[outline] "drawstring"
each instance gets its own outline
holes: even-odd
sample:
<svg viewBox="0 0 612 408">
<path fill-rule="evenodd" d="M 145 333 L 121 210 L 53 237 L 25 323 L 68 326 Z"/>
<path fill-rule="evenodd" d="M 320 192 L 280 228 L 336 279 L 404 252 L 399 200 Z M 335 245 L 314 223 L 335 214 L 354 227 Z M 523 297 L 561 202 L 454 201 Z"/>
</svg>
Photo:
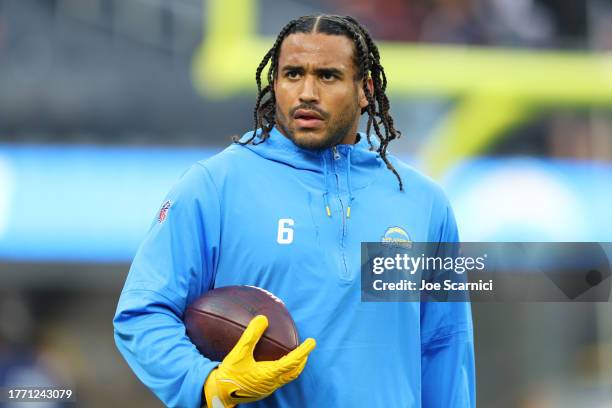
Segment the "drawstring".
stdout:
<svg viewBox="0 0 612 408">
<path fill-rule="evenodd" d="M 354 199 L 352 192 L 351 173 L 351 153 L 352 149 L 348 148 L 347 159 L 347 179 L 348 187 L 349 199 L 349 203 L 347 209 L 347 218 L 350 218 L 351 209 L 351 205 Z"/>
<path fill-rule="evenodd" d="M 351 181 L 351 155 L 352 149 L 349 148 L 346 156 L 347 164 L 346 175 L 347 187 L 348 185 L 349 201 L 348 206 L 346 209 L 346 218 L 351 218 L 351 206 L 355 198 L 353 195 L 353 187 Z M 323 163 L 323 173 L 325 177 L 325 194 L 323 194 L 325 201 L 325 211 L 328 217 L 331 217 L 331 210 L 329 206 L 329 172 L 327 168 L 327 161 L 324 154 L 322 155 Z"/>
<path fill-rule="evenodd" d="M 347 154 L 347 182 L 349 198 L 349 201 L 347 209 L 346 217 L 350 219 L 351 213 L 351 206 L 354 199 L 352 190 L 351 173 L 351 155 L 352 149 L 349 148 Z M 324 200 L 326 212 L 328 217 L 331 217 L 331 212 L 329 202 L 329 187 L 328 178 L 329 178 L 327 161 L 324 154 L 322 157 L 324 170 L 325 186 Z"/>
<path fill-rule="evenodd" d="M 324 155 L 320 156 L 322 157 L 324 165 L 325 190 L 324 196 L 326 212 L 328 217 L 331 217 L 331 212 L 329 204 L 329 199 L 328 174 L 327 161 Z"/>
</svg>

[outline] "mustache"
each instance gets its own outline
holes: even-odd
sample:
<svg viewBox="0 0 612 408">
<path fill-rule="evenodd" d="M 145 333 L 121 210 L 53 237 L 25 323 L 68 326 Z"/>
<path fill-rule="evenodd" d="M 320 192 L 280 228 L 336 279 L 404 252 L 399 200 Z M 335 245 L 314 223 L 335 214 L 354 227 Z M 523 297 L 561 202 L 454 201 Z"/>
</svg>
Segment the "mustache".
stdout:
<svg viewBox="0 0 612 408">
<path fill-rule="evenodd" d="M 328 119 L 330 115 L 329 113 L 317 107 L 312 104 L 307 103 L 303 103 L 291 109 L 289 113 L 290 113 L 290 118 L 294 116 L 296 111 L 300 109 L 315 111 L 324 119 Z"/>
</svg>

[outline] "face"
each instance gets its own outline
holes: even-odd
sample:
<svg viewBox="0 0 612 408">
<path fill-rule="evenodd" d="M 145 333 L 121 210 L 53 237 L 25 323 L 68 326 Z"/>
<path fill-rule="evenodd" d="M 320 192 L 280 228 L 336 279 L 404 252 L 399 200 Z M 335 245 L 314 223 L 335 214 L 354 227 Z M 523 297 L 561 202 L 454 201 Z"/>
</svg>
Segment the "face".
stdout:
<svg viewBox="0 0 612 408">
<path fill-rule="evenodd" d="M 361 109 L 368 104 L 363 88 L 363 80 L 355 80 L 356 68 L 353 59 L 354 46 L 352 41 L 345 36 L 314 33 L 295 33 L 286 37 L 281 46 L 278 64 L 278 71 L 274 83 L 276 98 L 276 123 L 280 131 L 297 145 L 307 149 L 324 149 L 340 143 L 355 143 Z"/>
</svg>

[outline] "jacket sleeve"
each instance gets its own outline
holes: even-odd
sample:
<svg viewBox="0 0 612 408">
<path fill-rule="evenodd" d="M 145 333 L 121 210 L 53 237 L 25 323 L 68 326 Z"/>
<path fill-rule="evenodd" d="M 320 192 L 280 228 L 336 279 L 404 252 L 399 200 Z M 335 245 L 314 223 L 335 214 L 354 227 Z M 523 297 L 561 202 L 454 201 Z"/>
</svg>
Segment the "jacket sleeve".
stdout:
<svg viewBox="0 0 612 408">
<path fill-rule="evenodd" d="M 132 264 L 114 316 L 114 335 L 117 347 L 138 378 L 158 396 L 167 406 L 193 408 L 202 406 L 202 387 L 209 373 L 218 364 L 203 357 L 187 337 L 182 318 L 187 305 L 213 286 L 215 267 L 218 255 L 218 242 L 220 234 L 220 210 L 218 193 L 208 172 L 201 164 L 196 164 L 183 175 L 167 196 Z"/>
<path fill-rule="evenodd" d="M 421 356 L 422 408 L 472 408 L 476 406 L 474 357 L 472 320 L 470 302 L 423 302 L 421 309 L 421 338 L 422 352 Z M 438 226 L 432 235 L 432 242 L 459 242 L 457 227 L 453 213 L 445 199 L 445 203 L 439 211 L 442 223 L 438 222 Z"/>
</svg>

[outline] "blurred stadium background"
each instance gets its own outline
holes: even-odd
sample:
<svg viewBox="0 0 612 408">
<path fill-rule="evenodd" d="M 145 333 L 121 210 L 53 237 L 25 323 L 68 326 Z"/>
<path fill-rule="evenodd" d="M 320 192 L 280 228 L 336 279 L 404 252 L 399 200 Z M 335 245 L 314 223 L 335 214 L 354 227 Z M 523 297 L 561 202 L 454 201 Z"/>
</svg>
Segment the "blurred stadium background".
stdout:
<svg viewBox="0 0 612 408">
<path fill-rule="evenodd" d="M 602 0 L 361 0 L 305 1 L 258 0 L 0 0 L 0 385 L 75 384 L 79 407 L 149 407 L 161 405 L 137 380 L 113 347 L 111 318 L 130 260 L 170 186 L 191 163 L 216 153 L 230 142 L 230 137 L 250 129 L 254 96 L 253 71 L 276 33 L 291 17 L 320 12 L 352 15 L 364 23 L 381 45 L 382 61 L 389 74 L 393 116 L 403 136 L 391 150 L 443 183 L 454 205 L 463 241 L 612 241 L 612 1 Z M 479 407 L 612 407 L 612 307 L 610 303 L 554 304 L 474 304 Z"/>
</svg>

